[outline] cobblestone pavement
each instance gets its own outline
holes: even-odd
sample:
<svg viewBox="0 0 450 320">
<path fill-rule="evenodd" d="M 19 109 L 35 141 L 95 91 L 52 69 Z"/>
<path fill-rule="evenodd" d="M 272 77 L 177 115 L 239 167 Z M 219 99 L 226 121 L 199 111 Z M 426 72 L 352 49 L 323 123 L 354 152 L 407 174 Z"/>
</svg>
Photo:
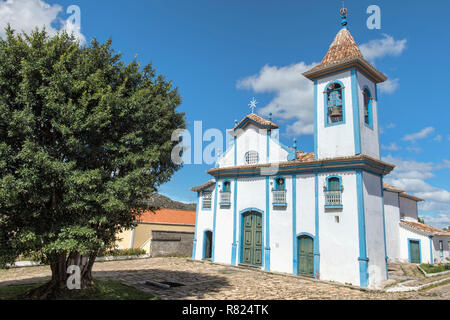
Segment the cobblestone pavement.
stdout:
<svg viewBox="0 0 450 320">
<path fill-rule="evenodd" d="M 189 299 L 238 300 L 256 299 L 271 300 L 333 299 L 433 299 L 450 300 L 450 284 L 418 292 L 388 293 L 377 291 L 365 291 L 318 281 L 285 275 L 274 274 L 253 270 L 200 262 L 194 262 L 184 258 L 154 258 L 141 260 L 95 263 L 94 268 L 94 277 L 98 279 L 120 281 L 124 283 L 152 293 L 163 299 Z M 48 266 L 4 270 L 0 270 L 0 286 L 46 282 L 50 276 L 50 270 Z M 180 282 L 186 285 L 176 288 L 166 289 L 145 285 L 144 281 L 165 281 Z"/>
</svg>

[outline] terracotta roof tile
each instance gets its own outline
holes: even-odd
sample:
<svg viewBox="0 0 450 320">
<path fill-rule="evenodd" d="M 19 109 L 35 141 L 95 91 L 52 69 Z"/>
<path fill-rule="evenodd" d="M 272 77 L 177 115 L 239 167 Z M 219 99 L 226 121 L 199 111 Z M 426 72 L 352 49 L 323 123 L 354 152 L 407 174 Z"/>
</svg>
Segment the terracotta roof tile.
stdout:
<svg viewBox="0 0 450 320">
<path fill-rule="evenodd" d="M 329 72 L 338 70 L 340 66 L 357 66 L 367 74 L 371 76 L 374 81 L 381 83 L 387 80 L 387 77 L 366 60 L 364 58 L 354 39 L 347 28 L 342 28 L 338 33 L 322 61 L 317 65 L 307 72 L 303 73 L 304 76 L 311 80 L 313 80 L 326 73 Z"/>
<path fill-rule="evenodd" d="M 250 120 L 259 124 L 266 128 L 273 129 L 278 129 L 279 127 L 278 125 L 273 122 L 269 120 L 265 119 L 258 115 L 253 113 L 254 114 L 250 114 L 245 117 L 237 124 L 233 130 L 235 130 L 242 127 L 245 123 L 246 121 Z"/>
<path fill-rule="evenodd" d="M 364 58 L 354 39 L 347 28 L 342 28 L 336 36 L 327 53 L 323 59 L 320 64 L 313 68 L 311 71 L 319 69 L 327 66 L 332 65 L 355 58 Z"/>
<path fill-rule="evenodd" d="M 215 179 L 213 179 L 209 181 L 204 184 L 201 185 L 197 187 L 193 187 L 189 190 L 196 192 L 201 191 L 215 184 Z"/>
<path fill-rule="evenodd" d="M 141 216 L 139 220 L 140 222 L 149 223 L 161 223 L 174 224 L 191 225 L 195 225 L 196 213 L 195 211 L 180 210 L 172 209 L 161 209 L 154 212 L 150 211 L 145 211 Z"/>
<path fill-rule="evenodd" d="M 423 231 L 429 234 L 438 235 L 446 235 L 450 236 L 450 231 L 447 231 L 443 230 L 427 225 L 417 222 L 402 220 L 400 223 L 401 225 L 409 227 L 416 230 Z"/>
</svg>

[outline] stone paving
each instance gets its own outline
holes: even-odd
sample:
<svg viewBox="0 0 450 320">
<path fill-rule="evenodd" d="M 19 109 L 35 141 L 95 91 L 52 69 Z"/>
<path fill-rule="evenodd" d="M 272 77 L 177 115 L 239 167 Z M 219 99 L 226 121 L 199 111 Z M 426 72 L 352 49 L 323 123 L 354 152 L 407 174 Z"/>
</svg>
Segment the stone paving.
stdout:
<svg viewBox="0 0 450 320">
<path fill-rule="evenodd" d="M 388 293 L 377 291 L 367 291 L 293 276 L 276 274 L 203 262 L 196 262 L 183 258 L 153 258 L 140 260 L 107 262 L 98 263 L 94 264 L 94 277 L 103 280 L 116 280 L 154 294 L 163 299 L 175 300 L 180 299 L 237 300 L 284 300 L 329 299 L 339 300 L 358 299 L 381 299 L 385 300 L 408 299 L 417 299 L 450 300 L 450 283 L 438 287 L 418 292 Z M 50 276 L 50 268 L 45 266 L 4 270 L 0 270 L 0 286 L 46 282 Z M 165 281 L 180 282 L 186 285 L 181 287 L 166 289 L 145 285 L 145 281 L 151 281 L 160 282 Z"/>
</svg>

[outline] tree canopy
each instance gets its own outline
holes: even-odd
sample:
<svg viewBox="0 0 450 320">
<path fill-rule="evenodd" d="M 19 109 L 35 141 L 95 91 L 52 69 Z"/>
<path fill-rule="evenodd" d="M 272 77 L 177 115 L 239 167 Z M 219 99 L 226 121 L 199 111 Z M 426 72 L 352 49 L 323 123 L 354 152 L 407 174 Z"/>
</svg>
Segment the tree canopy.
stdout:
<svg viewBox="0 0 450 320">
<path fill-rule="evenodd" d="M 114 243 L 118 232 L 133 226 L 143 206 L 142 200 L 156 191 L 160 185 L 168 181 L 179 166 L 171 162 L 171 152 L 174 146 L 171 137 L 173 130 L 185 128 L 184 114 L 176 112 L 182 98 L 169 80 L 157 74 L 151 64 L 143 67 L 135 60 L 126 65 L 112 47 L 111 39 L 103 44 L 95 40 L 83 48 L 74 37 L 63 32 L 51 37 L 43 30 L 36 30 L 30 34 L 17 34 L 8 27 L 6 38 L 0 41 L 0 265 L 12 262 L 21 254 L 39 251 L 52 267 L 53 274 L 63 261 L 76 260 L 84 257 L 95 258 L 97 250 Z"/>
</svg>

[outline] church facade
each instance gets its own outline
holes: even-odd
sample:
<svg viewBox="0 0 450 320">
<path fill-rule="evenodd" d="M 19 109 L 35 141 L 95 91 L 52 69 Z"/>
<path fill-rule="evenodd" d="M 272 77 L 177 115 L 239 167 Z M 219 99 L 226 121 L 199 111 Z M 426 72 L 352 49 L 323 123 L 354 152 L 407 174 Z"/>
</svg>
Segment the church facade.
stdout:
<svg viewBox="0 0 450 320">
<path fill-rule="evenodd" d="M 303 75 L 314 83 L 314 152 L 306 153 L 298 150 L 296 145 L 289 147 L 279 142 L 279 127 L 270 117 L 266 119 L 254 113 L 248 115 L 229 132 L 233 138 L 232 143 L 218 160 L 216 166 L 207 172 L 214 178 L 201 186 L 192 188 L 198 195 L 196 230 L 192 258 L 197 260 L 210 259 L 214 262 L 236 265 L 247 265 L 266 270 L 306 276 L 366 287 L 376 287 L 388 278 L 388 261 L 403 259 L 405 238 L 414 239 L 419 231 L 401 219 L 401 212 L 411 218 L 409 222 L 417 223 L 417 202 L 421 200 L 383 183 L 383 178 L 393 170 L 394 166 L 380 160 L 377 85 L 388 79 L 364 58 L 346 26 L 346 12 L 342 11 L 342 27 L 321 63 Z M 421 250 L 421 262 L 433 262 L 431 251 L 432 231 L 422 234 L 430 242 L 420 241 Z"/>
</svg>

